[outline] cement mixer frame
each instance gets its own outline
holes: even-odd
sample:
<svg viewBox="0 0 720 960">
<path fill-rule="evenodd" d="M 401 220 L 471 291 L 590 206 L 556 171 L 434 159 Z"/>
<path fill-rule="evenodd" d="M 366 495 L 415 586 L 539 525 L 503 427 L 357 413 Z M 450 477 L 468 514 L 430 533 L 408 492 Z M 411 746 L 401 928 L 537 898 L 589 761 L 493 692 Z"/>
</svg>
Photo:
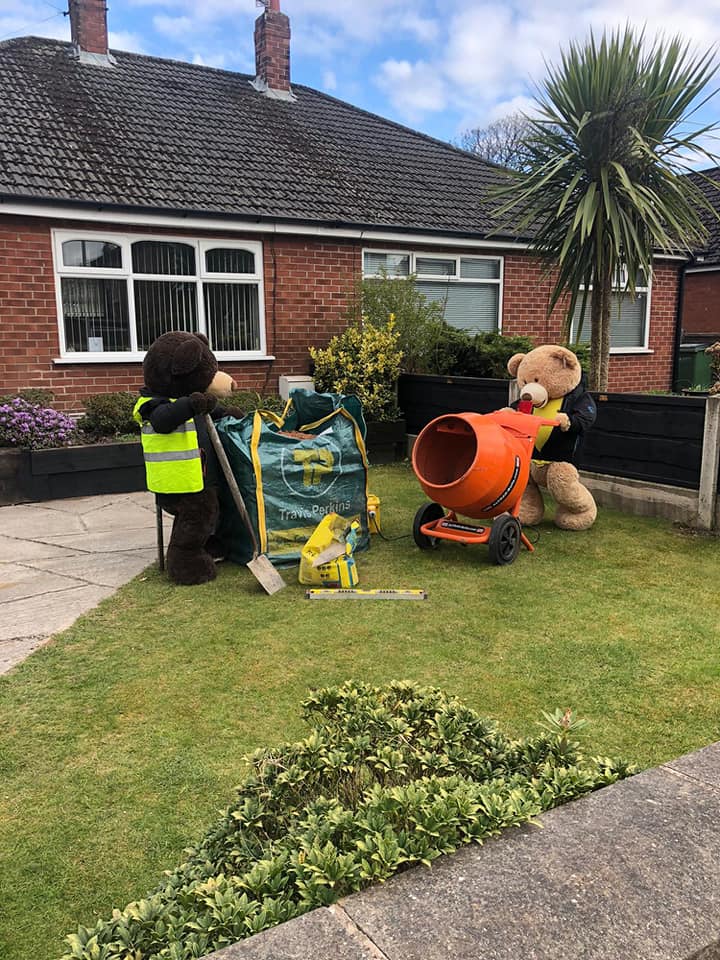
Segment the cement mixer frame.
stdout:
<svg viewBox="0 0 720 960">
<path fill-rule="evenodd" d="M 490 561 L 501 566 L 514 562 L 523 544 L 530 553 L 535 549 L 523 531 L 518 518 L 521 500 L 529 481 L 531 457 L 538 433 L 543 426 L 555 427 L 561 423 L 558 419 L 547 419 L 527 413 L 507 409 L 488 414 L 465 413 L 444 415 L 430 422 L 418 436 L 413 449 L 412 466 L 422 488 L 431 500 L 416 512 L 413 528 L 414 541 L 420 549 L 435 549 L 442 539 L 464 545 L 488 544 Z M 459 520 L 460 516 L 486 522 L 477 526 Z"/>
</svg>

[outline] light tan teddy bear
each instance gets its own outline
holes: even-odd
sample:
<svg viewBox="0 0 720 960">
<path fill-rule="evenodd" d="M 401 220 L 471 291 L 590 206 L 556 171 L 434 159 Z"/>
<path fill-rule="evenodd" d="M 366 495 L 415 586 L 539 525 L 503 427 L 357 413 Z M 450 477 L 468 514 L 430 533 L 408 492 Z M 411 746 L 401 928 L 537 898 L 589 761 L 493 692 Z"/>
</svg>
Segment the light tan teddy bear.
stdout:
<svg viewBox="0 0 720 960">
<path fill-rule="evenodd" d="M 581 482 L 573 462 L 585 432 L 596 421 L 596 405 L 582 382 L 582 369 L 576 355 L 566 348 L 555 345 L 545 345 L 534 349 L 527 354 L 516 354 L 508 361 L 508 371 L 517 381 L 520 397 L 512 407 L 522 407 L 528 400 L 532 405 L 532 414 L 561 421 L 559 427 L 541 427 L 536 441 L 531 469 L 531 477 L 521 503 L 520 520 L 523 525 L 536 525 L 544 516 L 544 502 L 540 487 L 546 487 L 557 503 L 554 521 L 559 528 L 576 531 L 589 529 L 596 519 L 597 508 L 591 493 Z"/>
</svg>

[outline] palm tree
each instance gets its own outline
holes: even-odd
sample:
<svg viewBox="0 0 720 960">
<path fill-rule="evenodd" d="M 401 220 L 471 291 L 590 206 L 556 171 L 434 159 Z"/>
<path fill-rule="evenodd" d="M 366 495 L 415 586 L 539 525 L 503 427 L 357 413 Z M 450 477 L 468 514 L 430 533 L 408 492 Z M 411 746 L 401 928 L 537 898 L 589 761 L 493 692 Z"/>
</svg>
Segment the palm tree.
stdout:
<svg viewBox="0 0 720 960">
<path fill-rule="evenodd" d="M 549 66 L 547 78 L 537 94 L 537 116 L 527 118 L 531 131 L 526 143 L 527 172 L 512 174 L 511 198 L 499 212 L 520 211 L 520 229 L 531 227 L 535 234 L 530 247 L 547 261 L 548 272 L 556 272 L 549 310 L 567 295 L 569 302 L 564 334 L 569 341 L 573 314 L 580 297 L 583 316 L 588 295 L 590 300 L 591 330 L 590 388 L 607 390 L 610 343 L 611 305 L 614 291 L 621 289 L 634 297 L 639 276 L 651 277 L 653 252 L 691 252 L 706 236 L 698 211 L 712 208 L 692 179 L 686 176 L 693 153 L 715 160 L 698 142 L 717 126 L 712 124 L 692 130 L 689 120 L 710 96 L 698 102 L 716 69 L 711 51 L 695 55 L 679 37 L 646 43 L 644 35 L 628 27 L 597 39 L 592 35 L 583 43 L 571 42 L 557 67 Z"/>
</svg>

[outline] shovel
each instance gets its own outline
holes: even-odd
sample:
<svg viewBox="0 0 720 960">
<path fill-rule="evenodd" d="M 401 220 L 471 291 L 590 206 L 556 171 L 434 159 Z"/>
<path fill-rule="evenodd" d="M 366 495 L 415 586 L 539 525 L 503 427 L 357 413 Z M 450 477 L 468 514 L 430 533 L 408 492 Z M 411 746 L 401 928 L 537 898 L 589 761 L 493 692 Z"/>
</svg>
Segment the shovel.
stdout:
<svg viewBox="0 0 720 960">
<path fill-rule="evenodd" d="M 212 419 L 209 414 L 204 414 L 209 435 L 237 509 L 250 535 L 253 546 L 253 559 L 247 563 L 247 567 L 266 592 L 271 595 L 284 588 L 286 584 L 266 555 L 260 553 L 259 546 L 251 521 L 223 446 Z"/>
</svg>

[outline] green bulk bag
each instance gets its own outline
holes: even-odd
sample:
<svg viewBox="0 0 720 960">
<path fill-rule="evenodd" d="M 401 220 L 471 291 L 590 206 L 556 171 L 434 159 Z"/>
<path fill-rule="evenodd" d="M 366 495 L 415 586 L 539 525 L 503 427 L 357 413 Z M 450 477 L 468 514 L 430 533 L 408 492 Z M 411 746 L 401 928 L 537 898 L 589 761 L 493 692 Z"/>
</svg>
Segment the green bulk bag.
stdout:
<svg viewBox="0 0 720 960">
<path fill-rule="evenodd" d="M 366 549 L 369 545 L 367 506 L 367 458 L 364 439 L 365 424 L 358 398 L 298 390 L 293 392 L 281 418 L 268 411 L 258 411 L 241 419 L 227 417 L 217 423 L 217 428 L 257 536 L 261 551 L 275 564 L 298 562 L 302 548 L 324 516 L 335 512 L 350 521 L 358 517 L 362 527 L 357 549 Z M 221 511 L 219 535 L 229 547 L 229 558 L 241 565 L 253 557 L 251 540 L 238 514 L 228 488 L 223 484 L 220 491 Z M 285 430 L 313 435 L 305 439 L 286 435 Z"/>
</svg>

